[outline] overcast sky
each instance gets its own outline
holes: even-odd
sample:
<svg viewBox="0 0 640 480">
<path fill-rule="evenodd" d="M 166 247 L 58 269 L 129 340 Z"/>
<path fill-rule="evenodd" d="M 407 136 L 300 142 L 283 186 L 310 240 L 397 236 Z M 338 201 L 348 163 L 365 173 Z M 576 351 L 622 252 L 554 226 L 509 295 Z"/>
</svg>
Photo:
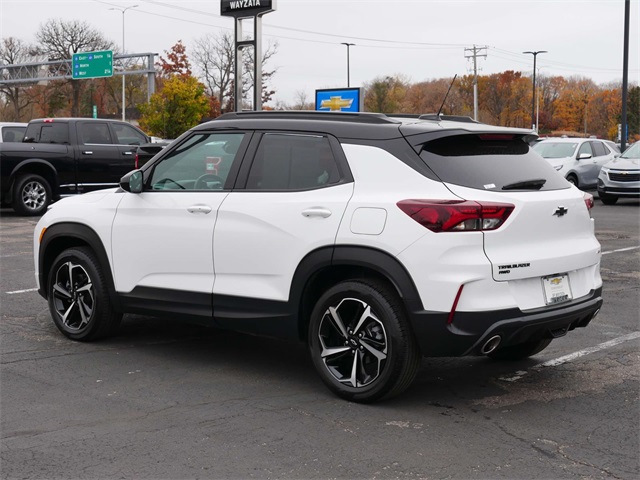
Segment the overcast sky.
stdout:
<svg viewBox="0 0 640 480">
<path fill-rule="evenodd" d="M 479 58 L 480 74 L 489 74 L 513 69 L 531 75 L 533 58 L 521 52 L 545 50 L 549 52 L 538 56 L 539 75 L 586 76 L 601 84 L 622 80 L 623 50 L 624 0 L 504 0 L 498 1 L 462 0 L 277 0 L 277 10 L 263 17 L 263 42 L 278 42 L 279 49 L 270 66 L 279 68 L 271 84 L 277 91 L 276 99 L 293 102 L 298 91 L 306 92 L 311 102 L 316 88 L 346 87 L 346 48 L 341 42 L 355 43 L 350 50 L 351 87 L 358 86 L 379 76 L 400 74 L 413 82 L 472 73 L 472 63 L 465 58 L 465 48 L 486 46 L 486 58 Z M 219 16 L 220 0 L 192 1 L 44 0 L 0 0 L 0 34 L 2 38 L 13 36 L 28 42 L 35 42 L 35 34 L 41 24 L 52 18 L 86 21 L 118 45 L 122 43 L 122 13 L 108 8 L 138 5 L 125 13 L 126 50 L 130 53 L 152 52 L 162 54 L 181 39 L 188 49 L 196 38 L 233 30 L 233 18 Z M 629 82 L 639 83 L 640 71 L 639 0 L 631 0 Z"/>
</svg>

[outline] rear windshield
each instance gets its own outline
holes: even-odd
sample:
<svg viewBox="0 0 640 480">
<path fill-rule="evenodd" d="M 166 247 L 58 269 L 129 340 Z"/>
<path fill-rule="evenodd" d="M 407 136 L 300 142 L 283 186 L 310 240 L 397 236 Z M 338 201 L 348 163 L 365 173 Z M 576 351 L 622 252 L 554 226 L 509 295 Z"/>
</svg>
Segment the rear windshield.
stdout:
<svg viewBox="0 0 640 480">
<path fill-rule="evenodd" d="M 535 151 L 544 158 L 565 158 L 574 156 L 578 143 L 554 142 L 540 142 L 533 147 Z"/>
<path fill-rule="evenodd" d="M 531 150 L 530 146 L 520 137 L 511 135 L 455 135 L 434 140 L 424 144 L 420 156 L 443 182 L 478 189 L 496 191 L 533 190 L 556 190 L 570 187 L 564 178 L 545 160 L 539 155 Z"/>
<path fill-rule="evenodd" d="M 23 141 L 31 143 L 67 144 L 69 144 L 68 123 L 41 123 L 39 122 L 28 125 L 25 137 Z"/>
</svg>

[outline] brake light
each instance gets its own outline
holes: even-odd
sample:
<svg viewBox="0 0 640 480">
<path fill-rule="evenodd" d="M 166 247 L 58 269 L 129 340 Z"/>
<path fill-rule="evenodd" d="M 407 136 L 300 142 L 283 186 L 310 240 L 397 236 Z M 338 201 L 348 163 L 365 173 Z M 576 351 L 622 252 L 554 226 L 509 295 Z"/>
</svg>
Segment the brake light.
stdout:
<svg viewBox="0 0 640 480">
<path fill-rule="evenodd" d="M 420 200 L 412 199 L 398 202 L 397 205 L 401 210 L 423 226 L 434 232 L 481 231 L 495 230 L 503 224 L 514 210 L 515 206 L 511 204 L 491 202 L 482 202 L 458 200 Z"/>
<path fill-rule="evenodd" d="M 54 120 L 49 118 L 50 119 L 44 119 L 43 122 L 46 123 L 53 123 Z"/>
<path fill-rule="evenodd" d="M 586 193 L 583 194 L 583 198 L 588 210 L 590 211 L 594 206 L 594 198 L 592 194 L 584 192 Z"/>
<path fill-rule="evenodd" d="M 139 166 L 139 156 L 137 152 L 135 155 L 135 169 L 138 169 L 139 168 L 138 164 Z"/>
</svg>

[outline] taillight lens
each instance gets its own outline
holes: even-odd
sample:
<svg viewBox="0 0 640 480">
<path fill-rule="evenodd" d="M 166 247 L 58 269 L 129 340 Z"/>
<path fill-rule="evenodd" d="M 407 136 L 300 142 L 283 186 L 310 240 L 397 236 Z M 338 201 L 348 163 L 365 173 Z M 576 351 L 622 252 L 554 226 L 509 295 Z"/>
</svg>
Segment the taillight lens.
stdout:
<svg viewBox="0 0 640 480">
<path fill-rule="evenodd" d="M 434 232 L 485 231 L 494 230 L 500 227 L 507 219 L 515 208 L 512 204 L 489 202 L 482 202 L 458 200 L 420 200 L 412 199 L 398 202 L 397 206 L 414 220 L 430 230 Z"/>
<path fill-rule="evenodd" d="M 137 152 L 135 155 L 135 169 L 138 169 L 139 167 L 139 156 Z"/>
<path fill-rule="evenodd" d="M 583 194 L 583 198 L 588 210 L 590 211 L 594 206 L 594 198 L 592 194 L 584 192 L 586 193 Z"/>
</svg>

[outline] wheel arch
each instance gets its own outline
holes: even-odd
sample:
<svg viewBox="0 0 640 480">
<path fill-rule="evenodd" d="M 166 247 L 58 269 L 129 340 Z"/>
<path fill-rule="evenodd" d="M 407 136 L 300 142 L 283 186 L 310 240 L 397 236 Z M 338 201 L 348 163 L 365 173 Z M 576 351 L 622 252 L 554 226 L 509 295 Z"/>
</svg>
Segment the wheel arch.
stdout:
<svg viewBox="0 0 640 480">
<path fill-rule="evenodd" d="M 38 260 L 38 269 L 39 291 L 40 295 L 47 299 L 48 283 L 48 273 L 58 255 L 66 249 L 74 247 L 88 247 L 95 253 L 105 276 L 111 304 L 116 311 L 121 312 L 121 306 L 115 289 L 111 265 L 105 248 L 98 234 L 92 229 L 86 225 L 70 222 L 63 222 L 47 227 L 40 244 Z"/>
<path fill-rule="evenodd" d="M 42 159 L 28 159 L 20 162 L 14 167 L 10 175 L 11 187 L 9 193 L 9 198 L 12 198 L 15 181 L 19 176 L 30 174 L 34 174 L 39 175 L 45 179 L 49 184 L 53 198 L 58 197 L 58 172 L 52 164 Z"/>
<path fill-rule="evenodd" d="M 290 295 L 293 304 L 294 314 L 297 318 L 297 325 L 298 335 L 301 340 L 306 341 L 308 331 L 309 317 L 317 299 L 330 287 L 341 281 L 359 279 L 375 279 L 386 284 L 397 293 L 407 313 L 422 310 L 422 302 L 416 287 L 408 272 L 398 259 L 383 251 L 374 248 L 357 246 L 338 246 L 322 248 L 308 254 L 300 263 L 294 275 Z"/>
</svg>

